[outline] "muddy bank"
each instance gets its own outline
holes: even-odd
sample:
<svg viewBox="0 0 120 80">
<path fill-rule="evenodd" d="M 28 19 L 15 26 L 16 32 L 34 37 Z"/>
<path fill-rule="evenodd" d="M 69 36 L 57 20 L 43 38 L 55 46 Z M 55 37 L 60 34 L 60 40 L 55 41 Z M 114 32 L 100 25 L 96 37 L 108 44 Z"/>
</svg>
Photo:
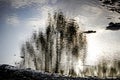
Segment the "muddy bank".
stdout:
<svg viewBox="0 0 120 80">
<path fill-rule="evenodd" d="M 63 76 L 56 74 L 52 73 L 51 75 L 51 73 L 39 72 L 34 70 L 28 69 L 18 69 L 18 68 L 13 66 L 7 65 L 3 64 L 5 65 L 0 65 L 0 80 L 111 80 L 112 79 L 113 80 L 111 77 L 111 79 L 109 78 L 110 79 L 105 78 L 107 79 L 100 79 L 96 77 L 92 77 L 86 78 L 77 77 L 75 78 L 76 77 L 71 77 Z M 116 79 L 113 79 L 115 80 L 120 80 L 120 78 L 116 78 Z"/>
</svg>

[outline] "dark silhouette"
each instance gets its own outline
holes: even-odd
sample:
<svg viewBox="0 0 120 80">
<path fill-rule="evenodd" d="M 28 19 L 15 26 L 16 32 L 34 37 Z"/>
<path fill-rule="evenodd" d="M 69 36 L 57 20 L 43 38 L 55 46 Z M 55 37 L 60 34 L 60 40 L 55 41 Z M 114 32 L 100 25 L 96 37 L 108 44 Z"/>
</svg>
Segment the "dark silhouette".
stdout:
<svg viewBox="0 0 120 80">
<path fill-rule="evenodd" d="M 110 21 L 109 26 L 106 27 L 106 30 L 120 30 L 120 23 L 115 23 L 111 22 Z"/>
<path fill-rule="evenodd" d="M 92 33 L 96 33 L 96 31 L 90 30 L 82 32 L 84 33 L 88 33 L 86 34 Z"/>
</svg>

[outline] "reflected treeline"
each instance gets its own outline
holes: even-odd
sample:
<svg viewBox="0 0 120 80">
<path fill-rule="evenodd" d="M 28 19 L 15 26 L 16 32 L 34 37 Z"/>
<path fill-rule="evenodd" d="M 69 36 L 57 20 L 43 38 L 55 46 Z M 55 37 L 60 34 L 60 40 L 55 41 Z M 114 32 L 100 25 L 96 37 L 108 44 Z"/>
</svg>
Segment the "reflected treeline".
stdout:
<svg viewBox="0 0 120 80">
<path fill-rule="evenodd" d="M 55 12 L 53 15 L 49 14 L 48 15 L 48 23 L 46 29 L 46 30 L 44 33 L 40 31 L 41 32 L 34 32 L 33 35 L 30 40 L 27 41 L 22 45 L 21 50 L 21 58 L 23 58 L 21 62 L 20 66 L 24 68 L 33 68 L 36 70 L 37 70 L 54 73 L 59 73 L 63 75 L 76 76 L 80 76 L 82 71 L 82 67 L 85 63 L 86 51 L 86 36 L 82 33 L 83 31 L 79 29 L 79 27 L 75 20 L 73 19 L 69 19 L 64 16 L 62 12 Z"/>
<path fill-rule="evenodd" d="M 101 78 L 112 77 L 120 77 L 120 60 L 115 60 L 111 61 L 101 60 L 103 61 L 99 62 L 99 64 L 95 66 L 89 66 L 91 65 L 85 66 L 84 65 L 85 69 L 84 71 L 85 75 L 86 76 L 97 76 Z"/>
<path fill-rule="evenodd" d="M 80 26 L 78 25 L 74 19 L 70 19 L 64 16 L 65 15 L 61 12 L 55 12 L 53 15 L 49 14 L 48 15 L 48 22 L 45 33 L 41 31 L 37 32 L 34 32 L 31 38 L 24 43 L 21 48 L 21 56 L 22 60 L 20 64 L 20 67 L 23 68 L 31 68 L 37 70 L 44 71 L 42 72 L 58 73 L 62 75 L 75 76 L 80 76 L 84 77 L 91 76 L 106 77 L 120 77 L 120 61 L 114 61 L 110 62 L 108 61 L 102 60 L 102 62 L 99 62 L 99 64 L 95 66 L 85 65 L 86 53 L 87 50 L 86 49 L 87 45 L 86 38 L 84 31 L 80 30 Z M 91 33 L 90 30 L 89 33 Z"/>
</svg>

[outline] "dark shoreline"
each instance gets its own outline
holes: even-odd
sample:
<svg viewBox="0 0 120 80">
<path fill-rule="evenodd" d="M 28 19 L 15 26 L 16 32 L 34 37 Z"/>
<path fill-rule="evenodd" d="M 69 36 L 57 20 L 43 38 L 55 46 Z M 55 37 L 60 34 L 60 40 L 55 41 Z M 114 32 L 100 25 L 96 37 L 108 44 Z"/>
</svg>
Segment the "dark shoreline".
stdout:
<svg viewBox="0 0 120 80">
<path fill-rule="evenodd" d="M 33 70 L 23 69 L 19 69 L 13 66 L 7 65 L 3 64 L 5 65 L 0 65 L 0 80 L 120 80 L 120 78 L 108 78 L 102 79 L 95 77 L 84 78 L 78 77 L 74 77 L 60 76 L 61 75 L 47 73 L 39 72 Z"/>
</svg>

